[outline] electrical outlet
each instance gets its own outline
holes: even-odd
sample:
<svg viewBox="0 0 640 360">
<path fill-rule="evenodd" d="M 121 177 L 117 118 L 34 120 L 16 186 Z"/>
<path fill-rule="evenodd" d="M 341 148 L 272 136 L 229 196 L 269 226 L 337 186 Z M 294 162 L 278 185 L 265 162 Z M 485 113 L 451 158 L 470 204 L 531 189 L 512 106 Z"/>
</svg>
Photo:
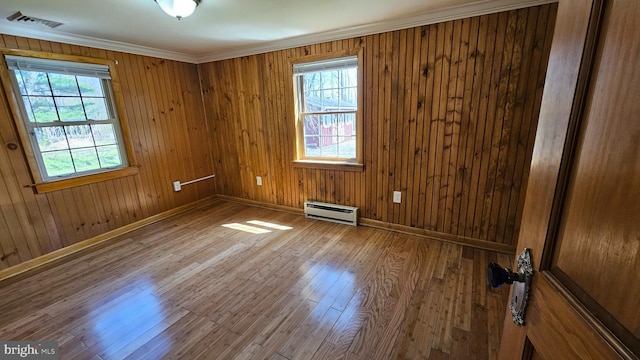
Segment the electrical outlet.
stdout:
<svg viewBox="0 0 640 360">
<path fill-rule="evenodd" d="M 257 185 L 260 186 L 262 186 L 262 177 L 260 176 L 256 176 Z"/>
<path fill-rule="evenodd" d="M 396 203 L 401 203 L 401 192 L 399 191 L 394 191 L 393 196 L 393 202 Z"/>
<path fill-rule="evenodd" d="M 173 188 L 175 192 L 181 191 L 181 185 L 180 181 L 174 181 L 173 184 Z"/>
</svg>

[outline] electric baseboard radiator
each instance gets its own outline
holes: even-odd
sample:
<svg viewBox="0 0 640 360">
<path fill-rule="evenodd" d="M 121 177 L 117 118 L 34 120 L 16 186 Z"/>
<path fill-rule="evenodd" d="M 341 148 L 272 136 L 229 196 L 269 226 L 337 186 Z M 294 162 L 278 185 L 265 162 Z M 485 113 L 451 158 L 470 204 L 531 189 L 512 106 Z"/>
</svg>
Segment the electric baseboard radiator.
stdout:
<svg viewBox="0 0 640 360">
<path fill-rule="evenodd" d="M 311 201 L 304 201 L 304 209 L 305 217 L 310 218 L 334 222 L 348 225 L 357 226 L 357 214 L 358 208 L 354 207 Z"/>
</svg>

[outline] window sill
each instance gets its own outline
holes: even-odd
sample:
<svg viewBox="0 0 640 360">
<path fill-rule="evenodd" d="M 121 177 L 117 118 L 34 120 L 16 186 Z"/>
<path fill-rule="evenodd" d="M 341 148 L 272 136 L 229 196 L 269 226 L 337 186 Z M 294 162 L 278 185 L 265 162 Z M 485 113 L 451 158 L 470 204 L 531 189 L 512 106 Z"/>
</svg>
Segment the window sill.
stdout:
<svg viewBox="0 0 640 360">
<path fill-rule="evenodd" d="M 334 161 L 325 161 L 303 160 L 294 160 L 293 163 L 294 168 L 308 168 L 317 169 L 336 170 L 349 171 L 360 172 L 364 171 L 364 165 L 359 163 L 355 163 Z"/>
<path fill-rule="evenodd" d="M 34 185 L 37 193 L 45 193 L 94 183 L 139 174 L 139 169 L 135 166 L 128 166 L 130 167 L 100 173 L 60 180 L 42 183 L 38 183 Z"/>
</svg>

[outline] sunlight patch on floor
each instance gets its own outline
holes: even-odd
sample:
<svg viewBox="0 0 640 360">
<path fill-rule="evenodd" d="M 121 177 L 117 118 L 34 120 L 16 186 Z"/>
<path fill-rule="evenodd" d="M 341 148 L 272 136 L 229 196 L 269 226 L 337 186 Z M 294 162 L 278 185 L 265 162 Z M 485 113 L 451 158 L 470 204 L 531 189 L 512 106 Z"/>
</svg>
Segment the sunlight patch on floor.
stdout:
<svg viewBox="0 0 640 360">
<path fill-rule="evenodd" d="M 256 227 L 248 225 L 236 223 L 232 223 L 228 224 L 224 224 L 221 226 L 233 229 L 250 233 L 255 234 L 260 234 L 269 233 L 272 231 L 265 229 Z"/>
<path fill-rule="evenodd" d="M 134 339 L 138 338 L 158 324 L 167 318 L 164 305 L 148 290 L 142 290 L 134 289 L 123 293 L 113 294 L 113 298 L 105 303 L 91 310 L 89 314 L 91 321 L 94 338 L 86 340 L 86 345 L 97 350 L 103 355 L 112 355 L 122 349 Z M 148 279 L 136 280 L 141 288 L 155 288 Z M 163 343 L 171 345 L 172 341 L 163 334 L 159 334 Z"/>
<path fill-rule="evenodd" d="M 274 229 L 281 230 L 290 230 L 294 228 L 292 227 L 286 226 L 268 222 L 266 222 L 258 220 L 250 220 L 252 221 L 247 221 L 247 223 L 255 225 L 258 225 Z"/>
</svg>

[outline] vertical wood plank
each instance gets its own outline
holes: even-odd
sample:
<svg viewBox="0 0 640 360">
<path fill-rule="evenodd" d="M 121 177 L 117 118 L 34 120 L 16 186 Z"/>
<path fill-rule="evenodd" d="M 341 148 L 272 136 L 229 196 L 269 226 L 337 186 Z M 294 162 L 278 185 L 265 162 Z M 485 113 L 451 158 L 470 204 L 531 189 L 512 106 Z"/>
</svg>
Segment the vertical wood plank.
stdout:
<svg viewBox="0 0 640 360">
<path fill-rule="evenodd" d="M 220 188 L 223 194 L 256 199 L 254 181 L 236 181 L 247 177 L 249 170 L 271 163 L 274 178 L 282 174 L 274 195 L 265 197 L 264 201 L 298 208 L 304 199 L 357 204 L 363 217 L 483 240 L 513 244 L 521 201 L 522 185 L 527 179 L 526 154 L 530 153 L 530 135 L 535 130 L 537 93 L 532 96 L 521 87 L 533 76 L 546 66 L 545 55 L 533 45 L 533 41 L 552 32 L 547 19 L 554 14 L 553 4 L 534 8 L 488 15 L 356 38 L 316 44 L 249 57 L 241 61 L 234 59 L 198 65 L 209 88 L 205 88 L 205 108 L 215 134 L 214 143 L 234 140 L 229 146 L 221 145 L 214 150 L 218 159 L 238 159 L 241 166 L 222 167 L 221 177 L 234 180 L 237 185 Z M 331 52 L 358 46 L 364 46 L 364 172 L 348 174 L 342 171 L 294 169 L 293 95 L 290 61 L 305 56 Z M 251 64 L 264 58 L 262 81 L 269 82 L 257 86 L 246 78 L 257 69 Z M 237 102 L 245 94 L 259 94 L 261 98 L 260 108 L 241 106 Z M 403 203 L 393 204 L 391 195 L 396 189 L 403 192 Z M 532 11 L 546 21 L 529 22 Z M 234 106 L 212 106 L 221 99 Z M 258 151 L 253 150 L 251 142 L 257 143 Z M 254 128 L 263 128 L 264 132 L 254 132 Z M 524 117 L 524 108 L 532 113 Z M 217 71 L 230 66 L 233 70 Z"/>
<path fill-rule="evenodd" d="M 3 235 L 0 244 L 0 269 L 31 259 L 143 218 L 213 194 L 215 189 L 211 187 L 187 188 L 181 193 L 172 193 L 171 188 L 172 175 L 185 181 L 197 175 L 196 170 L 211 174 L 211 152 L 205 142 L 211 138 L 207 131 L 196 65 L 80 46 L 4 35 L 0 35 L 1 47 L 104 58 L 118 61 L 117 68 L 123 95 L 124 109 L 132 135 L 133 148 L 141 172 L 137 176 L 113 180 L 45 194 L 34 194 L 30 188 L 24 186 L 33 182 L 28 166 L 22 154 L 21 145 L 14 131 L 13 117 L 6 103 L 6 94 L 0 93 L 0 138 L 5 144 L 15 143 L 20 146 L 7 157 L 4 148 L 0 152 L 3 172 L 0 176 L 0 185 L 5 187 L 3 202 L 8 205 L 0 208 L 0 231 L 6 227 L 9 238 Z M 158 109 L 169 112 L 160 119 Z M 170 173 L 169 169 L 177 169 L 177 174 Z M 196 146 L 201 153 L 192 153 Z"/>
<path fill-rule="evenodd" d="M 3 186 L 19 189 L 4 199 L 1 227 L 19 226 L 1 246 L 1 269 L 20 258 L 28 259 L 153 214 L 216 193 L 300 208 L 304 200 L 311 199 L 358 205 L 362 217 L 479 239 L 514 244 L 521 215 L 521 210 L 556 8 L 553 4 L 367 36 L 335 41 L 199 65 L 1 34 L 0 46 L 117 59 L 124 103 L 140 173 L 129 179 L 111 180 L 74 191 L 39 195 L 21 187 L 31 176 L 19 151 L 4 158 L 7 169 L 2 176 Z M 304 56 L 363 46 L 364 62 L 364 173 L 333 170 L 294 169 L 292 163 L 295 147 L 291 61 Z M 176 194 L 171 190 L 171 182 L 177 178 L 184 181 L 215 172 L 216 180 L 193 185 Z M 0 135 L 4 142 L 15 140 L 8 108 L 0 106 Z M 390 196 L 395 189 L 403 192 L 403 203 L 394 205 Z M 264 186 L 257 188 L 254 176 L 263 175 Z"/>
</svg>

